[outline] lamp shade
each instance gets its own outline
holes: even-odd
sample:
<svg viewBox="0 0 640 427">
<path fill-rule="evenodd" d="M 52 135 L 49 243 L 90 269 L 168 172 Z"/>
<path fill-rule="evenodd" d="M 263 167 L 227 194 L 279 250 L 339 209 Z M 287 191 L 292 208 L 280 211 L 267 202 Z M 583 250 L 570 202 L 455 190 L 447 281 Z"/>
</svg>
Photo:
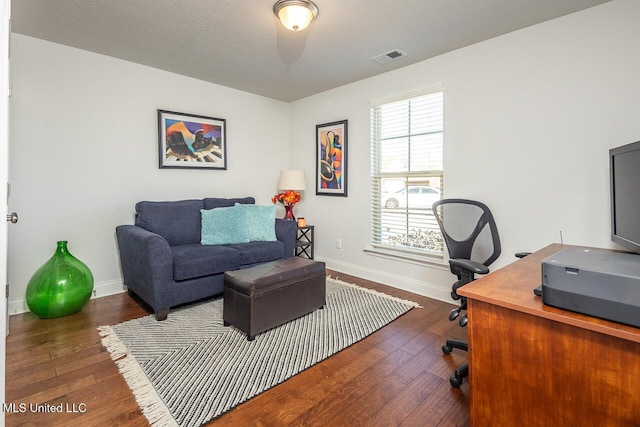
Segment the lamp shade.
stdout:
<svg viewBox="0 0 640 427">
<path fill-rule="evenodd" d="M 280 0 L 275 3 L 273 10 L 274 10 L 284 27 L 292 31 L 300 31 L 305 29 L 314 20 L 318 13 L 318 9 L 315 4 L 308 0 Z"/>
<path fill-rule="evenodd" d="M 303 170 L 281 170 L 278 183 L 278 190 L 292 190 L 301 191 L 305 190 L 305 175 Z"/>
</svg>

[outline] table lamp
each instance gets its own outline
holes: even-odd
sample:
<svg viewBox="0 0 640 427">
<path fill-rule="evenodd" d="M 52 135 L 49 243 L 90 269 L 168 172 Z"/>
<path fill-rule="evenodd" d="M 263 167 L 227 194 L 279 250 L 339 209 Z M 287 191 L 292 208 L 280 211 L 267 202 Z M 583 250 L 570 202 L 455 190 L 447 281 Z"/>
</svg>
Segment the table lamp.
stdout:
<svg viewBox="0 0 640 427">
<path fill-rule="evenodd" d="M 278 183 L 278 190 L 297 192 L 304 191 L 306 187 L 305 184 L 305 175 L 303 170 L 281 170 Z M 286 212 L 286 218 L 295 220 L 295 216 L 293 214 L 293 207 L 295 203 L 289 202 L 285 203 L 283 202 Z M 297 193 L 299 200 L 299 193 Z"/>
</svg>

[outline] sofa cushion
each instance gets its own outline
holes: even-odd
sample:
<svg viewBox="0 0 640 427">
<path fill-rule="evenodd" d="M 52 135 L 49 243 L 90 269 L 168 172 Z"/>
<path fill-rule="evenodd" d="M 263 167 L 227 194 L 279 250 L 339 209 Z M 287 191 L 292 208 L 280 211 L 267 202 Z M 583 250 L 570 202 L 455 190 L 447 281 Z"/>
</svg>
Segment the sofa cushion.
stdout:
<svg viewBox="0 0 640 427">
<path fill-rule="evenodd" d="M 280 241 L 257 241 L 255 242 L 227 245 L 224 247 L 232 248 L 238 251 L 241 257 L 240 262 L 242 266 L 263 262 L 279 259 L 284 257 L 284 243 Z"/>
<path fill-rule="evenodd" d="M 240 252 L 230 247 L 220 245 L 204 246 L 198 243 L 171 247 L 174 264 L 174 279 L 178 281 L 220 273 L 225 271 L 238 269 L 241 265 L 241 256 Z"/>
<path fill-rule="evenodd" d="M 203 200 L 183 200 L 179 201 L 160 201 L 162 202 L 142 201 L 135 204 L 136 214 L 135 224 L 147 230 L 160 235 L 166 239 L 170 246 L 196 243 L 200 243 L 201 231 L 201 227 L 200 210 L 204 207 Z"/>
<path fill-rule="evenodd" d="M 202 223 L 201 240 L 201 245 L 217 245 L 222 244 L 245 243 L 250 241 L 247 234 L 247 230 L 245 226 L 245 216 L 244 212 L 235 207 L 222 207 L 208 210 L 204 209 L 201 210 Z"/>
<path fill-rule="evenodd" d="M 245 197 L 243 198 L 207 198 L 203 199 L 204 209 L 212 209 L 220 207 L 229 207 L 233 206 L 237 203 L 244 204 L 254 204 L 256 200 L 252 197 Z"/>
<path fill-rule="evenodd" d="M 249 241 L 276 241 L 275 225 L 276 213 L 277 209 L 275 205 L 266 206 L 249 204 L 241 204 L 237 203 L 234 208 L 241 212 L 245 233 Z"/>
</svg>

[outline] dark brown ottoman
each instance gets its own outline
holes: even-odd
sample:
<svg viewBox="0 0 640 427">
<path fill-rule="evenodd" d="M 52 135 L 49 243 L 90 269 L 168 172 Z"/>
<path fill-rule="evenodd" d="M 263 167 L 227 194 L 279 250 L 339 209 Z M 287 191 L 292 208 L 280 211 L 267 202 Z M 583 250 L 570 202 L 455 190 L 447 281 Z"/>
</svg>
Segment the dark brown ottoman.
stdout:
<svg viewBox="0 0 640 427">
<path fill-rule="evenodd" d="M 324 308 L 326 301 L 326 276 L 325 263 L 298 257 L 293 257 L 257 265 L 249 268 L 226 272 L 224 279 L 224 293 L 223 318 L 225 326 L 232 325 L 245 332 L 250 342 L 257 334 L 295 319 L 311 312 L 318 308 Z"/>
</svg>

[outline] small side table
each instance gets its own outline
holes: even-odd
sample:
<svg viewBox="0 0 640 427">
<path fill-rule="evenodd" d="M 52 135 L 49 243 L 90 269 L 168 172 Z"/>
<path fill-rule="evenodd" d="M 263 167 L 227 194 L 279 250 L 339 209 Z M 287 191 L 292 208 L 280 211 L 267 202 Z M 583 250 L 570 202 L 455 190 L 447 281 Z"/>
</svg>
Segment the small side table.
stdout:
<svg viewBox="0 0 640 427">
<path fill-rule="evenodd" d="M 309 259 L 314 259 L 314 226 L 310 225 L 306 225 L 308 226 L 298 227 L 295 248 L 295 255 L 298 256 L 305 257 Z"/>
</svg>

